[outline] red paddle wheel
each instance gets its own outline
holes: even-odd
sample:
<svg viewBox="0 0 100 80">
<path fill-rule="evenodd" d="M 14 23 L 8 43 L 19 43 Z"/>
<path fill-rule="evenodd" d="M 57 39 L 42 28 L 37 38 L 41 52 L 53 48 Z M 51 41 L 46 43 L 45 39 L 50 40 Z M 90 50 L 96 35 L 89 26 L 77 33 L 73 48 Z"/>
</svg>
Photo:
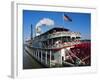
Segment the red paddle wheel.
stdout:
<svg viewBox="0 0 100 80">
<path fill-rule="evenodd" d="M 90 42 L 83 42 L 79 44 L 74 45 L 76 46 L 72 48 L 69 49 L 71 50 L 67 50 L 67 52 L 66 56 L 68 57 L 68 56 L 70 57 L 66 59 L 66 62 L 70 62 L 70 63 L 75 65 L 76 67 L 76 65 L 81 66 L 90 66 L 91 64 L 91 46 Z"/>
</svg>

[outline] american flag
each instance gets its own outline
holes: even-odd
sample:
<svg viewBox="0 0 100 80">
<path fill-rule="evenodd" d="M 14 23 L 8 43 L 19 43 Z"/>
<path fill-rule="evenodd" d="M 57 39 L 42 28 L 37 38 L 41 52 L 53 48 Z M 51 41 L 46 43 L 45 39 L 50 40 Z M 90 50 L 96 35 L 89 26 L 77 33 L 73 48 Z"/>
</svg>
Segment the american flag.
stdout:
<svg viewBox="0 0 100 80">
<path fill-rule="evenodd" d="M 72 20 L 68 15 L 64 14 L 63 13 L 63 18 L 65 21 L 69 21 L 72 22 Z"/>
</svg>

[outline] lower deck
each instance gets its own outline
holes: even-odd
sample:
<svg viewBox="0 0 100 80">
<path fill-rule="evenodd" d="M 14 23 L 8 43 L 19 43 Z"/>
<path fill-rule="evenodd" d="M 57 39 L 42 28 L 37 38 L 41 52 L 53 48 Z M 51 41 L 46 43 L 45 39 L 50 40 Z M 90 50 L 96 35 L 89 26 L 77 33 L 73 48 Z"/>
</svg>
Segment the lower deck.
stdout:
<svg viewBox="0 0 100 80">
<path fill-rule="evenodd" d="M 58 49 L 46 49 L 34 48 L 27 45 L 25 46 L 24 50 L 32 57 L 40 64 L 43 65 L 44 69 L 46 67 L 65 67 L 72 66 L 70 67 L 77 66 L 90 66 L 91 64 L 91 50 L 90 43 L 83 43 L 81 44 L 76 45 L 73 47 L 67 48 L 63 48 L 56 50 Z M 34 64 L 36 63 L 31 63 Z"/>
</svg>

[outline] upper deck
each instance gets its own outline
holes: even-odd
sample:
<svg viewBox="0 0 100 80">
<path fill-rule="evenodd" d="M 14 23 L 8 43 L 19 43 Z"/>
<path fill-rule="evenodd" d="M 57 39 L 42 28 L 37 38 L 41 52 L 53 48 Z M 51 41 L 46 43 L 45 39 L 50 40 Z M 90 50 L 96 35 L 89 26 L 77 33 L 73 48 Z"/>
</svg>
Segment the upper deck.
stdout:
<svg viewBox="0 0 100 80">
<path fill-rule="evenodd" d="M 62 28 L 53 28 L 48 31 L 42 34 L 35 37 L 34 40 L 39 40 L 44 41 L 48 39 L 56 38 L 65 37 L 71 37 L 72 38 L 73 37 L 78 38 L 76 37 L 80 38 L 81 36 L 82 35 L 78 32 L 73 32 L 68 29 Z"/>
</svg>

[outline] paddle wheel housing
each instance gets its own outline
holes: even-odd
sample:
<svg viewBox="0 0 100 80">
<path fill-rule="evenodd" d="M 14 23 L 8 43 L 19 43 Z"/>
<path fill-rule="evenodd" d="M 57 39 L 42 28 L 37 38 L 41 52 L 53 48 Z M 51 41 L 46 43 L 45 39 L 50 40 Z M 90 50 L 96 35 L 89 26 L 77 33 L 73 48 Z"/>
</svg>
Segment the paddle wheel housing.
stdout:
<svg viewBox="0 0 100 80">
<path fill-rule="evenodd" d="M 74 45 L 74 47 L 69 49 L 68 51 L 66 48 L 65 54 L 66 58 L 65 62 L 68 62 L 76 66 L 76 65 L 80 66 L 78 65 L 83 66 L 81 65 L 85 66 L 83 65 L 88 66 L 92 65 L 91 64 L 91 43 L 89 42 L 82 42 L 82 43 Z"/>
</svg>

